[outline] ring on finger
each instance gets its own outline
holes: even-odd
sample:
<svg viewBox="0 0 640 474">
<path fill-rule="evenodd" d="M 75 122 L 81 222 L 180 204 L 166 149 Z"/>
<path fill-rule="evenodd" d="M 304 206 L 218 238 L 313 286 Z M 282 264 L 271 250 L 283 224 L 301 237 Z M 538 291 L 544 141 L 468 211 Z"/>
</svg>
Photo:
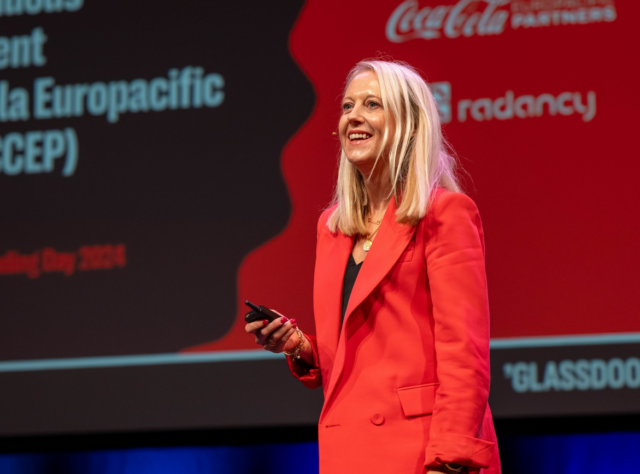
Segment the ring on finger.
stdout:
<svg viewBox="0 0 640 474">
<path fill-rule="evenodd" d="M 275 346 L 276 344 L 273 339 L 272 337 L 269 337 L 266 342 L 267 342 L 267 344 L 271 346 Z"/>
</svg>

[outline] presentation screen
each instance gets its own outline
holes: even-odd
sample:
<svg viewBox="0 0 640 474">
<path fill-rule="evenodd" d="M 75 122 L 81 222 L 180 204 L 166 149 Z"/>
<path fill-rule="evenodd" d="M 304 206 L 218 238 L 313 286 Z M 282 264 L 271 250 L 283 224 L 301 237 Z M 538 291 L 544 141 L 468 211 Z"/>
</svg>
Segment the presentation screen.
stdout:
<svg viewBox="0 0 640 474">
<path fill-rule="evenodd" d="M 638 104 L 635 19 L 640 15 L 638 2 L 618 0 L 389 0 L 374 2 L 299 0 L 276 5 L 269 2 L 182 1 L 0 0 L 0 226 L 0 436 L 38 434 L 310 424 L 317 421 L 323 394 L 303 388 L 289 373 L 283 356 L 263 351 L 243 329 L 246 298 L 297 319 L 304 332 L 314 334 L 312 295 L 317 219 L 331 201 L 340 144 L 335 135 L 346 74 L 363 57 L 403 60 L 420 70 L 437 100 L 445 136 L 458 154 L 465 192 L 477 203 L 484 225 L 491 314 L 492 409 L 496 418 L 640 412 L 640 321 L 637 294 L 640 245 L 635 181 L 640 169 L 635 141 Z"/>
</svg>

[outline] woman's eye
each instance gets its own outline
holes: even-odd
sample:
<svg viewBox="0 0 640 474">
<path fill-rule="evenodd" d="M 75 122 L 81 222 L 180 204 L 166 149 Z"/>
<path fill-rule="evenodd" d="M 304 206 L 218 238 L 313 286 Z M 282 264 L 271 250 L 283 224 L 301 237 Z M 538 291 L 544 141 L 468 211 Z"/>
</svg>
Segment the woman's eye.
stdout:
<svg viewBox="0 0 640 474">
<path fill-rule="evenodd" d="M 366 105 L 370 108 L 374 108 L 379 106 L 379 104 L 377 102 L 371 101 Z"/>
<path fill-rule="evenodd" d="M 351 109 L 352 107 L 352 105 L 350 104 L 343 104 L 342 109 L 343 107 L 343 111 L 347 111 Z"/>
</svg>

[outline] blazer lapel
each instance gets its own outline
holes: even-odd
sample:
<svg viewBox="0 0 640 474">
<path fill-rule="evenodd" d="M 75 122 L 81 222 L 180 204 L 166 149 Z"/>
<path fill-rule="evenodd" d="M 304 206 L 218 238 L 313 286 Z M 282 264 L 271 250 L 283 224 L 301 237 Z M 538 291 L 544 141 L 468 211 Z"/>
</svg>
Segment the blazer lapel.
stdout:
<svg viewBox="0 0 640 474">
<path fill-rule="evenodd" d="M 314 281 L 314 311 L 316 319 L 316 328 L 318 339 L 323 344 L 318 346 L 319 354 L 323 364 L 333 364 L 338 344 L 341 320 L 342 304 L 342 297 L 344 274 L 353 246 L 354 237 L 347 236 L 338 231 L 334 234 L 330 233 L 328 229 L 323 229 L 318 243 Z"/>
<path fill-rule="evenodd" d="M 346 330 L 349 319 L 357 308 L 372 292 L 389 272 L 402 254 L 414 235 L 416 226 L 402 225 L 396 222 L 396 214 L 397 206 L 393 198 L 390 203 L 385 213 L 382 224 L 373 244 L 364 261 L 353 288 L 346 311 L 340 334 L 339 341 L 329 385 L 325 395 L 325 407 L 327 407 L 343 370 L 346 346 Z M 334 277 L 340 283 L 339 288 L 341 293 L 343 278 L 349 253 L 347 253 L 346 260 L 340 263 L 341 267 L 335 269 L 336 273 Z"/>
<path fill-rule="evenodd" d="M 364 261 L 353 288 L 345 315 L 345 324 L 355 310 L 376 287 L 396 263 L 413 237 L 415 230 L 415 226 L 401 225 L 396 222 L 396 211 L 397 207 L 394 199 L 392 199 L 384 215 L 383 222 L 371 248 Z"/>
</svg>

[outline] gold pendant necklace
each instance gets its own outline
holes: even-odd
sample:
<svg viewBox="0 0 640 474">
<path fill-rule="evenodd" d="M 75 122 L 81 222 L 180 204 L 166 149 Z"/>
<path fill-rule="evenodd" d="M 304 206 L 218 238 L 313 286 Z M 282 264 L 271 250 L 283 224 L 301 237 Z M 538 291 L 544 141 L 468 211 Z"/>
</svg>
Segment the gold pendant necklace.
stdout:
<svg viewBox="0 0 640 474">
<path fill-rule="evenodd" d="M 372 245 L 372 240 L 375 235 L 378 231 L 380 227 L 382 220 L 381 220 L 374 223 L 378 226 L 374 232 L 367 236 L 367 239 L 363 245 L 363 247 L 364 251 L 368 252 L 370 249 Z M 368 222 L 373 223 L 373 221 L 369 218 L 368 217 Z"/>
</svg>

